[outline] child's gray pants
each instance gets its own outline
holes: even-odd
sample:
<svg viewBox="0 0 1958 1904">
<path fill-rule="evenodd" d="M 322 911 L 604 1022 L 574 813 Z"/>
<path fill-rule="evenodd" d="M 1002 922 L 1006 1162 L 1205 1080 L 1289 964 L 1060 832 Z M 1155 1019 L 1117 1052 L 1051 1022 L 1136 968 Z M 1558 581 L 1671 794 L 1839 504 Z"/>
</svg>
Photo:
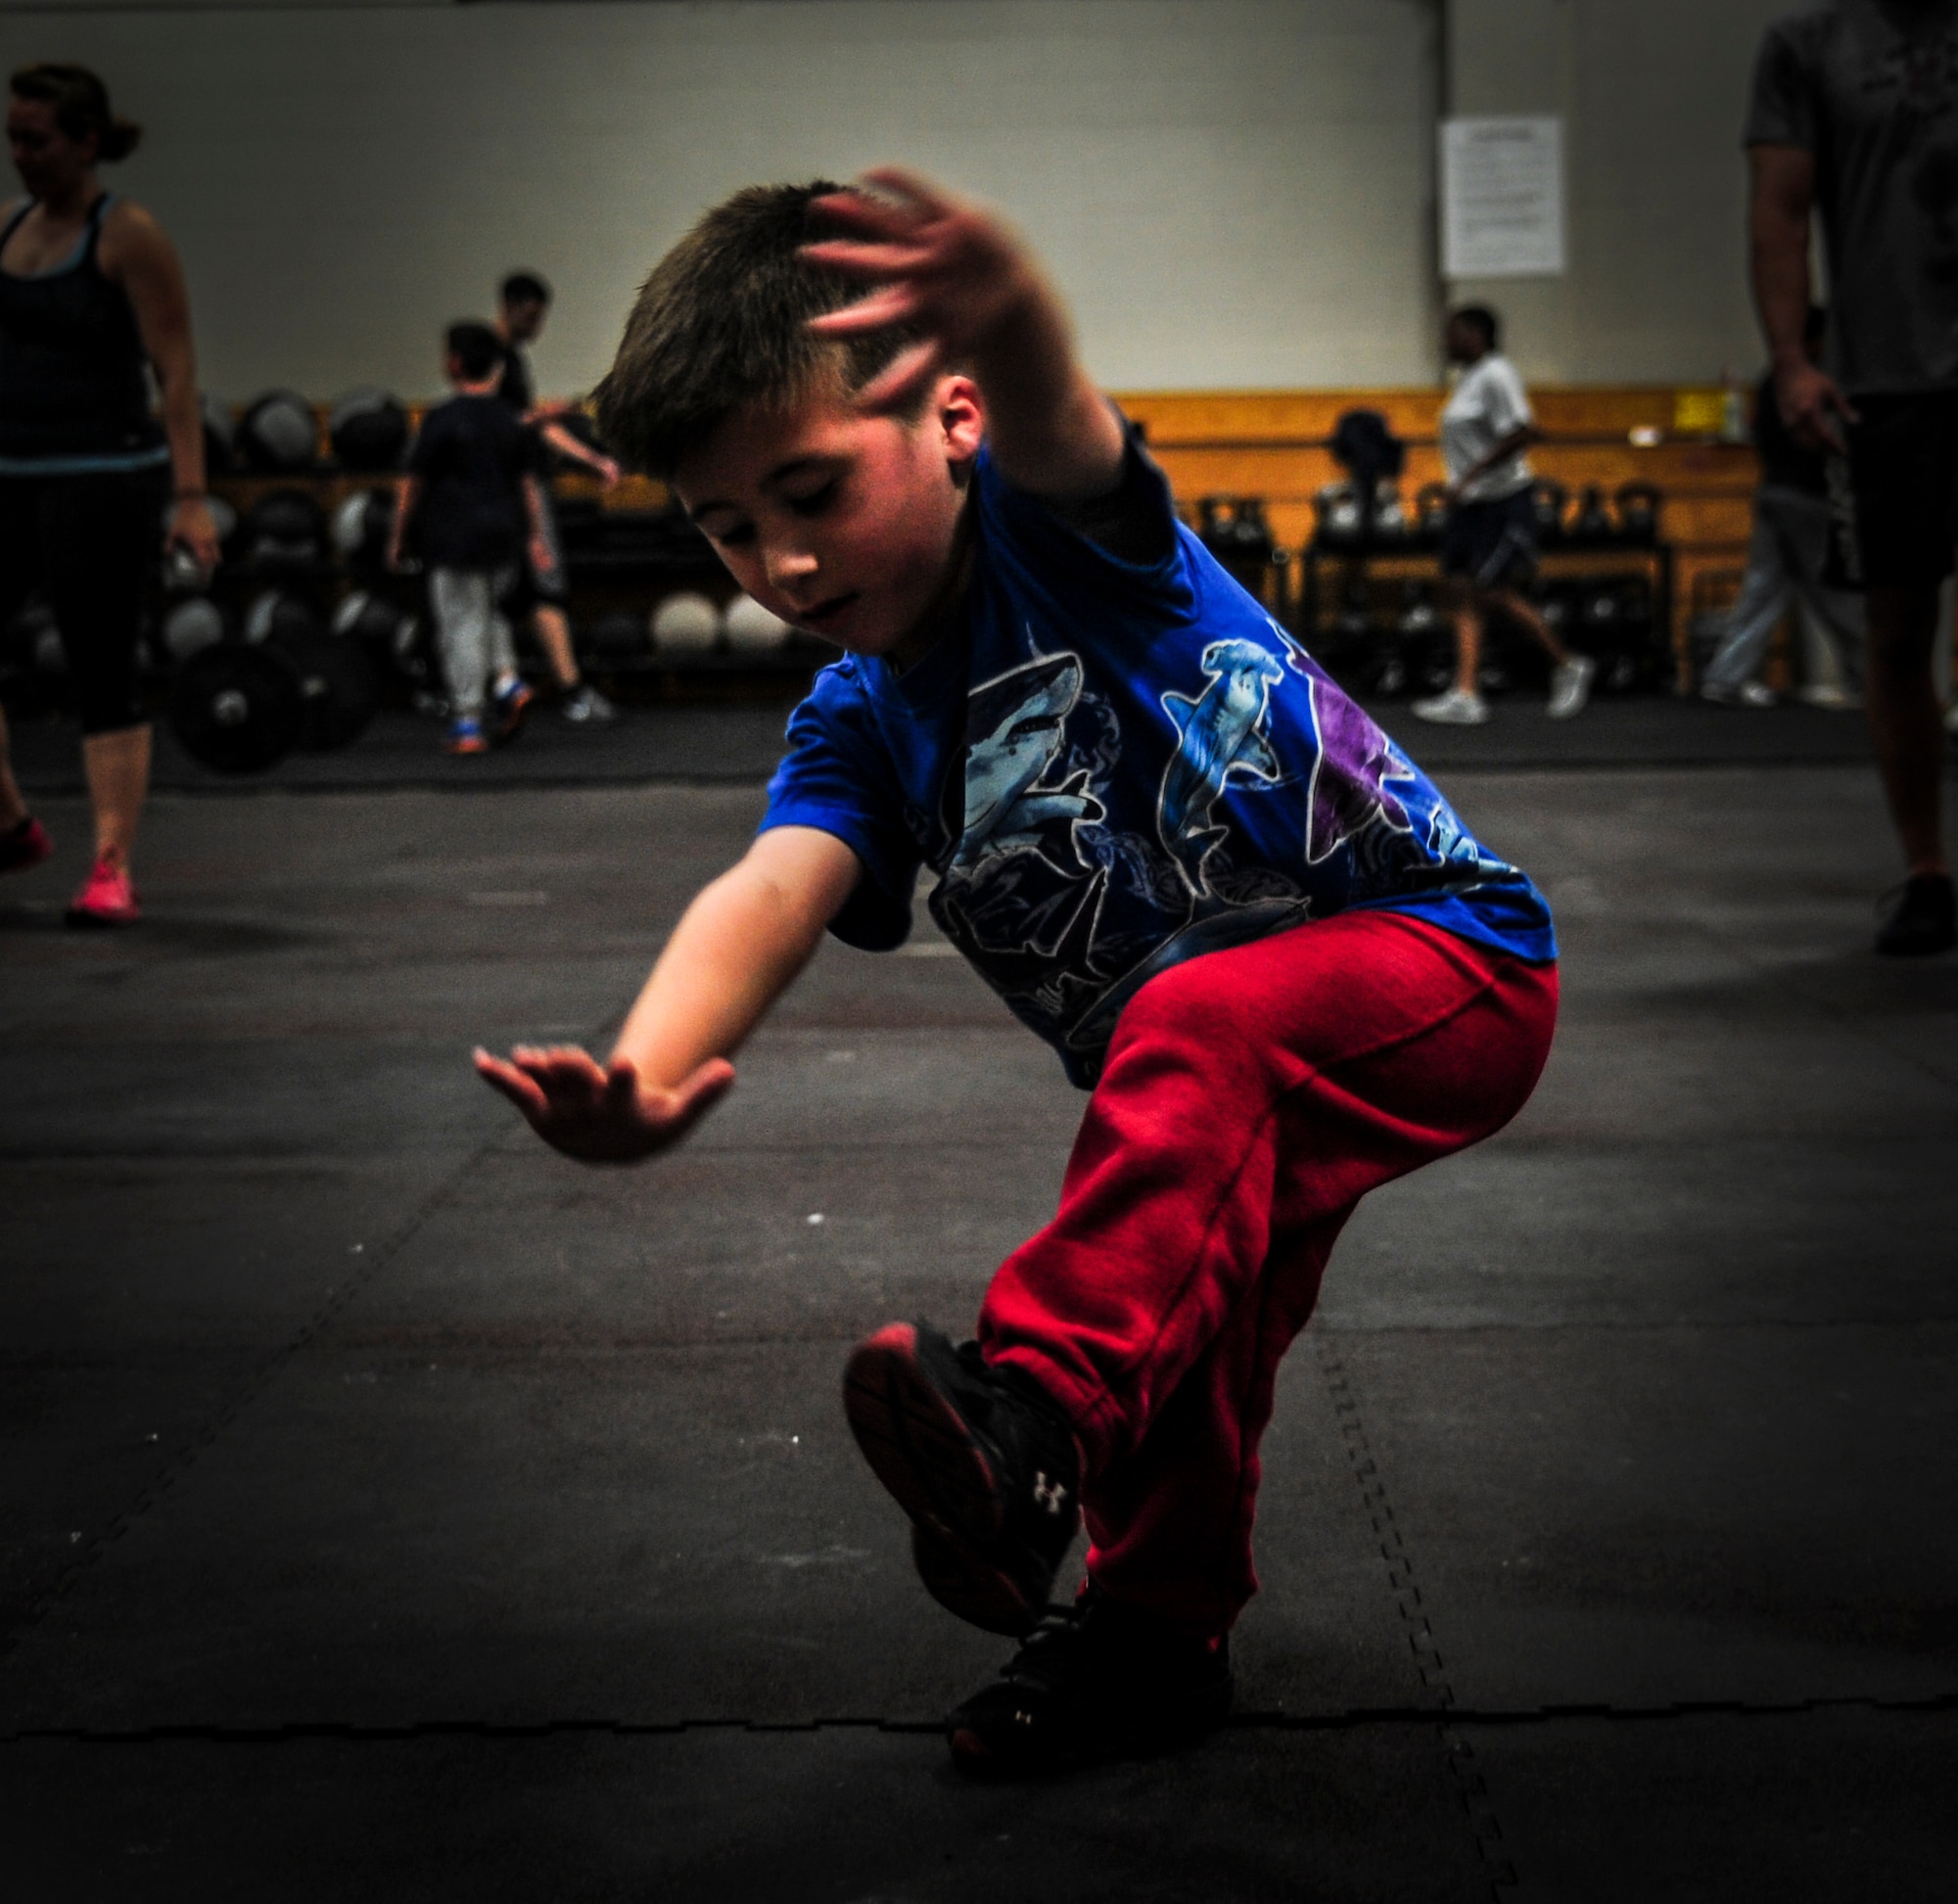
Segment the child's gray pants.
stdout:
<svg viewBox="0 0 1958 1904">
<path fill-rule="evenodd" d="M 480 719 L 485 704 L 489 678 L 516 671 L 516 661 L 510 626 L 495 606 L 515 579 L 512 570 L 483 571 L 437 567 L 430 572 L 430 594 L 439 650 L 453 717 Z"/>
</svg>

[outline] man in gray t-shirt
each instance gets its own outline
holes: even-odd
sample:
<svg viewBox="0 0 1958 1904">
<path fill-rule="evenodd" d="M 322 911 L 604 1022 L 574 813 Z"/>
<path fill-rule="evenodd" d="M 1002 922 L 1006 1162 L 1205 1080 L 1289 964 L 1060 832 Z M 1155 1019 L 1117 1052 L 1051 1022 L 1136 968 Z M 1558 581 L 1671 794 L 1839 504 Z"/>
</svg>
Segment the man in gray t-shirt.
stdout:
<svg viewBox="0 0 1958 1904">
<path fill-rule="evenodd" d="M 1847 453 L 1847 486 L 1831 483 L 1854 508 L 1853 546 L 1842 551 L 1868 591 L 1866 708 L 1888 801 L 1905 855 L 1908 878 L 1876 938 L 1881 952 L 1934 952 L 1958 945 L 1958 906 L 1941 838 L 1942 720 L 1931 671 L 1939 586 L 1958 549 L 1958 0 L 1838 0 L 1771 25 L 1760 47 L 1745 136 L 1751 170 L 1751 276 L 1784 420 L 1800 441 Z M 1821 216 L 1832 284 L 1832 346 L 1827 372 L 1805 358 L 1810 217 Z"/>
</svg>

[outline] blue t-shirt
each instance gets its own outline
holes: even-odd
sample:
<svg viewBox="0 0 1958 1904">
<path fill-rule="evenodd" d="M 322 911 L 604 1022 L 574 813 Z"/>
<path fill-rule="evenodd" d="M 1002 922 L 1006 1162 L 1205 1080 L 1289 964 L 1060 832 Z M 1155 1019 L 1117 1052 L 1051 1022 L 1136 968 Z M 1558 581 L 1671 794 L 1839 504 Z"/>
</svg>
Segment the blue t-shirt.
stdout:
<svg viewBox="0 0 1958 1904">
<path fill-rule="evenodd" d="M 1527 877 L 1477 845 L 1432 784 L 1175 518 L 1165 478 L 1135 449 L 1128 470 L 1163 526 L 1156 561 L 1124 561 L 1005 482 L 983 450 L 974 473 L 975 551 L 963 624 L 901 675 L 880 658 L 851 655 L 821 672 L 788 724 L 789 751 L 772 779 L 763 828 L 792 824 L 824 830 L 851 847 L 865 870 L 830 929 L 847 943 L 875 952 L 904 943 L 919 867 L 938 875 L 928 906 L 941 929 L 1025 1024 L 1055 1047 L 1075 1084 L 1093 1086 L 1121 1007 L 1153 974 L 1197 955 L 1354 907 L 1394 908 L 1530 962 L 1557 956 L 1549 909 Z"/>
</svg>

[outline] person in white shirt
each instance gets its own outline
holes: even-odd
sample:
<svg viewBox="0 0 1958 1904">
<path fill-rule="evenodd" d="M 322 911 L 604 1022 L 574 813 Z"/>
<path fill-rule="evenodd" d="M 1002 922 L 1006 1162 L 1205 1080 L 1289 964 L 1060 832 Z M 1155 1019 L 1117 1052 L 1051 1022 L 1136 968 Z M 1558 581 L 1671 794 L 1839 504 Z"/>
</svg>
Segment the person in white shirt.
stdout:
<svg viewBox="0 0 1958 1904">
<path fill-rule="evenodd" d="M 1487 308 L 1470 304 L 1449 314 L 1445 334 L 1446 352 L 1463 371 L 1440 417 L 1440 445 L 1448 479 L 1451 507 L 1440 549 L 1445 597 L 1456 636 L 1457 681 L 1444 693 L 1413 704 L 1418 719 L 1447 724 L 1481 725 L 1491 715 L 1477 683 L 1485 619 L 1493 609 L 1522 627 L 1543 646 L 1553 663 L 1548 715 L 1561 720 L 1577 715 L 1587 702 L 1595 664 L 1567 652 L 1520 589 L 1534 571 L 1536 557 L 1531 469 L 1525 451 L 1536 434 L 1532 412 L 1518 373 L 1498 348 L 1499 321 Z"/>
</svg>

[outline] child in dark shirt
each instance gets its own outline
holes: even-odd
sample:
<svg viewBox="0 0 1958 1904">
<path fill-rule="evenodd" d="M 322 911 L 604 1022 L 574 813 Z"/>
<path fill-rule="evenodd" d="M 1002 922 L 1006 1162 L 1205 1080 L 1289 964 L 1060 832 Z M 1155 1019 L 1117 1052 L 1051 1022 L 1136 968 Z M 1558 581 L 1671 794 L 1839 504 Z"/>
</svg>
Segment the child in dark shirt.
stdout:
<svg viewBox="0 0 1958 1904">
<path fill-rule="evenodd" d="M 514 581 L 518 564 L 543 534 L 539 479 L 544 459 L 537 438 L 495 395 L 503 365 L 503 345 L 487 325 L 459 322 L 444 334 L 444 374 L 456 395 L 425 416 L 398 487 L 390 561 L 398 568 L 403 540 L 411 524 L 429 573 L 429 595 L 449 700 L 448 753 L 470 756 L 488 751 L 485 701 L 493 701 L 496 737 L 513 736 L 533 696 L 517 672 L 509 625 L 496 606 Z"/>
<path fill-rule="evenodd" d="M 1163 477 L 1078 362 L 1061 302 L 1021 241 L 991 212 L 909 174 L 880 171 L 862 188 L 754 187 L 712 212 L 653 271 L 599 399 L 607 441 L 666 476 L 750 595 L 847 650 L 795 714 L 761 833 L 743 860 L 697 896 L 663 952 L 606 1064 L 565 1046 L 477 1057 L 479 1069 L 561 1151 L 593 1162 L 639 1159 L 675 1144 L 733 1083 L 729 1057 L 828 932 L 874 951 L 903 942 L 921 867 L 937 924 L 1091 1095 L 1054 1221 L 1001 1267 L 963 1348 L 920 1323 L 879 1329 L 849 1360 L 845 1411 L 870 1465 L 911 1519 L 914 1562 L 929 1593 L 964 1619 L 1026 1640 L 1000 1677 L 951 1715 L 954 1758 L 971 1771 L 1026 1771 L 1165 1744 L 1218 1721 L 1232 1700 L 1228 1632 L 1255 1587 L 1249 1536 L 1278 1362 L 1310 1314 L 1331 1244 L 1365 1191 L 1498 1130 L 1525 1101 L 1547 1057 L 1558 995 L 1550 916 L 1527 878 L 1478 846 L 1428 780 L 1176 520 Z M 1064 1612 L 1047 1606 L 1056 1570 L 1085 1516 L 1087 1583 Z"/>
</svg>

